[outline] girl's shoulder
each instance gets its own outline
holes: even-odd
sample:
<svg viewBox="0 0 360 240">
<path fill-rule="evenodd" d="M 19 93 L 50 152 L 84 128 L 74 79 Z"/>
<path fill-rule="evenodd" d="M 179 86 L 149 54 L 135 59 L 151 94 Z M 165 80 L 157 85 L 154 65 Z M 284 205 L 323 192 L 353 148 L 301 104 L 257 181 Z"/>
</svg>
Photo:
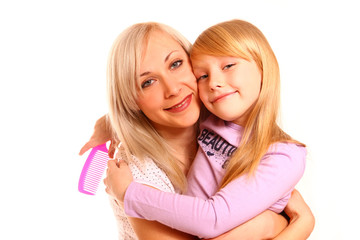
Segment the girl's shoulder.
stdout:
<svg viewBox="0 0 360 240">
<path fill-rule="evenodd" d="M 294 179 L 298 181 L 304 173 L 306 165 L 307 152 L 305 147 L 292 142 L 279 142 L 271 145 L 267 153 L 263 157 L 260 162 L 260 166 L 266 166 L 271 168 L 277 171 L 283 171 L 283 174 L 287 173 L 291 173 L 293 175 Z"/>
<path fill-rule="evenodd" d="M 271 144 L 267 153 L 268 154 L 290 154 L 295 153 L 303 155 L 306 155 L 307 153 L 306 147 L 303 146 L 293 142 L 278 142 Z"/>
<path fill-rule="evenodd" d="M 272 144 L 269 148 L 265 156 L 269 157 L 271 156 L 275 157 L 276 156 L 280 156 L 285 159 L 288 159 L 292 161 L 296 161 L 305 164 L 307 153 L 307 148 L 303 146 L 293 142 L 279 142 Z"/>
</svg>

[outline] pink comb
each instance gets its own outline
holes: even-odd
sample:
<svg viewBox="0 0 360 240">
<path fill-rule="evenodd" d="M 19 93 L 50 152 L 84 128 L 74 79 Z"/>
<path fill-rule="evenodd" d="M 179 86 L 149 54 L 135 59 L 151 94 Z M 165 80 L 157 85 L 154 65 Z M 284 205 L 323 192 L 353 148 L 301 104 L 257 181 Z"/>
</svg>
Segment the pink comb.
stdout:
<svg viewBox="0 0 360 240">
<path fill-rule="evenodd" d="M 102 144 L 97 146 L 92 149 L 83 167 L 80 177 L 78 185 L 78 190 L 82 193 L 91 195 L 95 195 L 103 174 L 107 166 L 107 162 L 109 159 L 108 153 L 108 149 L 106 148 L 106 144 Z"/>
</svg>

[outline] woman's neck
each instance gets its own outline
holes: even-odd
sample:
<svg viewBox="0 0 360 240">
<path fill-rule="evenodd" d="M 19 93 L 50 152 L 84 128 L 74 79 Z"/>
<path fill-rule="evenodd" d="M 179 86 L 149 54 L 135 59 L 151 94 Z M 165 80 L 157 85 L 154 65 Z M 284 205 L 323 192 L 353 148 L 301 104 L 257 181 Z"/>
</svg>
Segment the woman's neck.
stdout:
<svg viewBox="0 0 360 240">
<path fill-rule="evenodd" d="M 197 127 L 190 127 L 192 128 L 180 129 L 174 129 L 171 131 L 161 132 L 160 134 L 166 139 L 168 144 L 173 148 L 175 152 L 175 156 L 183 163 L 182 167 L 186 175 L 192 162 L 195 157 L 197 150 L 197 143 L 196 139 L 197 135 Z"/>
</svg>

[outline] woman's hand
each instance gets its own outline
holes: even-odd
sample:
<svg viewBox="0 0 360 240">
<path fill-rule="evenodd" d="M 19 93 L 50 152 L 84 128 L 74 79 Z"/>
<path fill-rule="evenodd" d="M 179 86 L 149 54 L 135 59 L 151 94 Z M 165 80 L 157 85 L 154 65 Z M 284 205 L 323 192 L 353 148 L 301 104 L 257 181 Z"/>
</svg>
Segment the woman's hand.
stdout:
<svg viewBox="0 0 360 240">
<path fill-rule="evenodd" d="M 310 218 L 314 218 L 314 217 L 309 207 L 304 200 L 299 192 L 295 189 L 294 189 L 289 200 L 287 205 L 284 210 L 287 215 L 288 215 L 290 219 L 290 223 L 294 222 L 295 221 L 300 217 L 305 216 Z"/>
<path fill-rule="evenodd" d="M 111 143 L 109 147 L 109 153 L 108 153 L 110 158 L 114 158 L 113 157 L 115 151 L 116 143 L 112 138 L 112 134 L 109 122 L 108 123 L 107 117 L 105 114 L 104 116 L 97 120 L 95 124 L 93 133 L 89 140 L 81 149 L 79 153 L 80 156 L 90 149 L 101 144 L 105 143 L 111 139 Z"/>
<path fill-rule="evenodd" d="M 285 240 L 289 239 L 300 240 L 304 240 L 308 238 L 313 230 L 314 229 L 315 221 L 314 215 L 313 215 L 311 210 L 304 200 L 299 192 L 295 189 L 292 193 L 291 197 L 287 205 L 284 210 L 289 217 L 290 221 L 289 225 L 274 239 L 279 240 Z"/>
<path fill-rule="evenodd" d="M 126 163 L 125 161 L 121 160 L 118 162 L 115 160 L 109 160 L 108 163 L 107 175 L 105 179 L 104 178 L 104 183 L 106 187 L 105 191 L 110 195 L 115 198 L 118 202 L 122 203 L 124 200 L 125 193 L 129 184 L 133 181 L 133 177 L 131 171 L 129 167 Z"/>
<path fill-rule="evenodd" d="M 281 215 L 276 213 L 269 210 L 267 210 L 252 219 L 233 229 L 217 237 L 210 239 L 206 240 L 222 240 L 245 239 L 250 239 L 254 240 L 267 239 L 271 239 L 280 233 L 288 224 L 286 219 Z"/>
</svg>

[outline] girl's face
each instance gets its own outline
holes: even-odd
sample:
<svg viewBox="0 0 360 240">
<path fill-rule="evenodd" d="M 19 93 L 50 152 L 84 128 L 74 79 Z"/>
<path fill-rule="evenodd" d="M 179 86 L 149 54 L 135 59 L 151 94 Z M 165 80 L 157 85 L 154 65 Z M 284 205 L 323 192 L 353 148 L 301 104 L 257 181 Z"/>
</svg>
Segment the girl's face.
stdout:
<svg viewBox="0 0 360 240">
<path fill-rule="evenodd" d="M 180 44 L 167 34 L 159 31 L 155 31 L 150 34 L 148 42 L 142 55 L 142 59 L 140 65 L 140 74 L 139 81 L 142 91 L 138 90 L 138 96 L 137 103 L 142 112 L 146 115 L 158 131 L 163 131 L 174 130 L 174 128 L 186 128 L 194 125 L 199 118 L 200 108 L 200 101 L 198 97 L 197 85 L 196 80 L 191 67 L 189 57 Z"/>
<path fill-rule="evenodd" d="M 199 55 L 194 59 L 192 59 L 193 68 L 198 84 L 200 98 L 208 110 L 220 118 L 227 121 L 231 121 L 239 125 L 245 126 L 249 114 L 260 93 L 262 78 L 261 73 L 254 61 L 248 61 L 244 59 L 235 57 L 221 57 L 206 55 Z"/>
</svg>

